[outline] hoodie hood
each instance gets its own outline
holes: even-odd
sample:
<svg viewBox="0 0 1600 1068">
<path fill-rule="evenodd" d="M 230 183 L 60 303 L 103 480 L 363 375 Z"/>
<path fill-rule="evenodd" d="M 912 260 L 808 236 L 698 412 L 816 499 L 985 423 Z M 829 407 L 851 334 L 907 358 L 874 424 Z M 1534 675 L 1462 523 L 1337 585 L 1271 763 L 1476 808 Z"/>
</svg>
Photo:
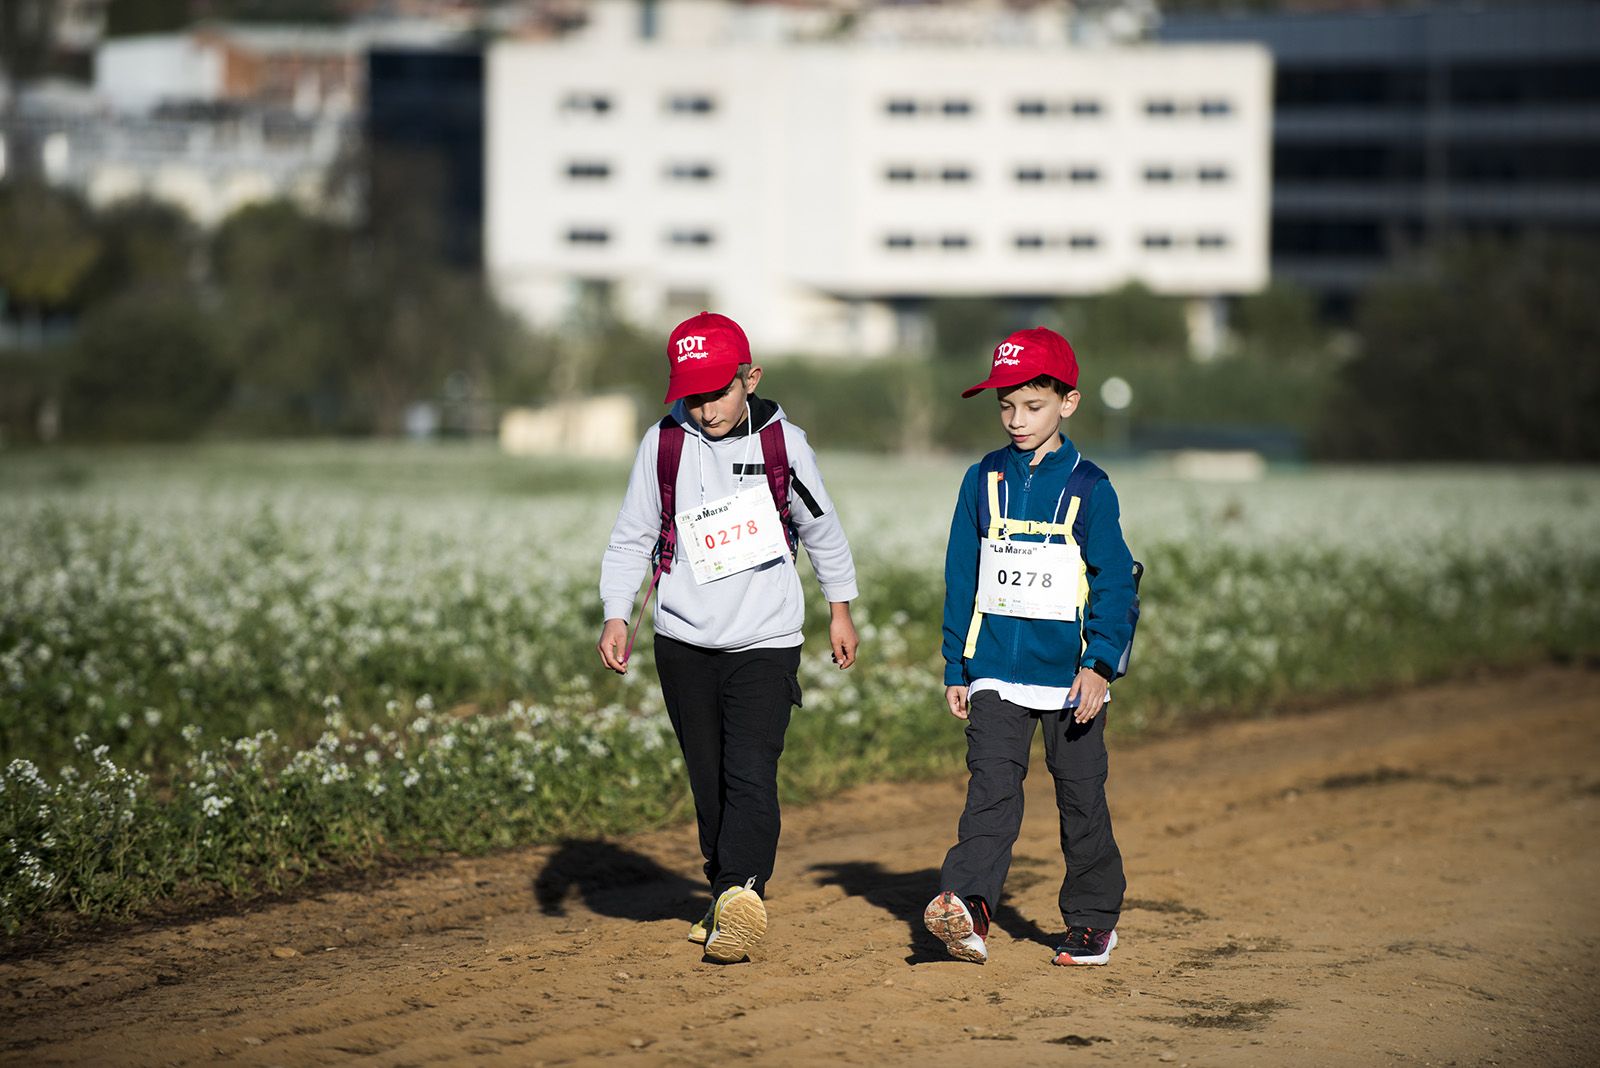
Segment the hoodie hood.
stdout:
<svg viewBox="0 0 1600 1068">
<path fill-rule="evenodd" d="M 687 433 L 698 438 L 713 446 L 721 442 L 743 440 L 753 433 L 757 434 L 772 422 L 786 418 L 783 409 L 775 402 L 752 394 L 748 397 L 749 417 L 720 438 L 710 438 L 688 412 L 683 400 L 675 402 L 669 413 L 669 417 L 681 425 Z"/>
</svg>

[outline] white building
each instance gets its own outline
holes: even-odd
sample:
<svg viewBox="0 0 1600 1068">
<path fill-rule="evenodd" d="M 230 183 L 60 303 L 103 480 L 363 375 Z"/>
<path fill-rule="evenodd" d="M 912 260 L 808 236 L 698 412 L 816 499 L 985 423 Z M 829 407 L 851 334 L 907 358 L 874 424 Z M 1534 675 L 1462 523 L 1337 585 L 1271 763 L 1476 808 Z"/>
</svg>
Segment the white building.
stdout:
<svg viewBox="0 0 1600 1068">
<path fill-rule="evenodd" d="M 1034 299 L 1101 292 L 1136 278 L 1163 293 L 1203 298 L 1254 291 L 1267 282 L 1271 60 L 1266 50 L 1249 45 L 1076 47 L 1060 42 L 910 43 L 891 39 L 809 40 L 751 29 L 750 16 L 715 4 L 662 4 L 654 37 L 642 37 L 634 5 L 600 3 L 588 33 L 550 42 L 504 42 L 492 47 L 488 77 L 486 244 L 488 269 L 502 295 L 535 323 L 557 323 L 586 286 L 605 285 L 626 314 L 655 326 L 707 307 L 734 315 L 763 352 L 884 353 L 902 342 L 894 310 L 904 301 L 958 293 Z"/>
</svg>

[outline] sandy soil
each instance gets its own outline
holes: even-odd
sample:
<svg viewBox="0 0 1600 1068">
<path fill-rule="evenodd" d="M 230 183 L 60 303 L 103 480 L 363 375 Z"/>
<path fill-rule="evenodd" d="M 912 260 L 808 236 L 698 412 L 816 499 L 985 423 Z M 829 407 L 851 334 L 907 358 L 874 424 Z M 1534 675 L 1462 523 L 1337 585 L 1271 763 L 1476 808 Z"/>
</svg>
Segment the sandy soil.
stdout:
<svg viewBox="0 0 1600 1068">
<path fill-rule="evenodd" d="M 963 780 L 865 789 L 789 815 L 770 902 L 772 930 L 754 963 L 717 967 L 682 937 L 702 907 L 689 829 L 449 863 L 372 887 L 72 945 L 0 965 L 0 1057 L 10 1064 L 417 1064 L 468 1060 L 504 1064 L 630 1063 L 1055 1064 L 1168 1062 L 1182 1065 L 1593 1064 L 1600 1060 L 1600 848 L 1600 674 L 1550 669 L 1515 679 L 1429 688 L 1282 720 L 1230 724 L 1112 752 L 1112 806 L 1131 884 L 1111 967 L 1050 968 L 1060 865 L 1047 777 L 1036 760 L 1025 828 L 987 967 L 949 961 L 919 922 L 962 803 Z"/>
</svg>

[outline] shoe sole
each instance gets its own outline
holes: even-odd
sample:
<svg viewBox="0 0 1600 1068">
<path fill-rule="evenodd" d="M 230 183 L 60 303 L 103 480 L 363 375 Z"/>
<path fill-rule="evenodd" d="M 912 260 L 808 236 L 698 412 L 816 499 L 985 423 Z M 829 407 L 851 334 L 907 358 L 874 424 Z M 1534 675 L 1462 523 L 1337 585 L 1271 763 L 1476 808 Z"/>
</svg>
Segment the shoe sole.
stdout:
<svg viewBox="0 0 1600 1068">
<path fill-rule="evenodd" d="M 759 896 L 752 891 L 744 891 L 734 896 L 722 906 L 717 918 L 715 939 L 708 939 L 704 946 L 707 957 L 722 963 L 734 963 L 746 958 L 750 950 L 762 940 L 767 928 L 767 917 L 765 907 Z"/>
<path fill-rule="evenodd" d="M 947 892 L 939 895 L 927 907 L 924 914 L 924 923 L 929 932 L 942 941 L 951 955 L 960 960 L 980 964 L 986 963 L 987 954 L 966 944 L 963 940 L 975 934 L 967 911 Z"/>
<path fill-rule="evenodd" d="M 1091 957 L 1074 957 L 1066 953 L 1060 953 L 1053 959 L 1052 964 L 1059 966 L 1103 966 L 1109 962 L 1111 952 L 1117 944 L 1118 938 L 1114 929 L 1110 935 L 1105 951 L 1101 954 Z"/>
<path fill-rule="evenodd" d="M 708 933 L 704 927 L 697 925 L 691 928 L 687 936 L 687 940 L 692 943 L 704 945 L 708 938 Z"/>
</svg>

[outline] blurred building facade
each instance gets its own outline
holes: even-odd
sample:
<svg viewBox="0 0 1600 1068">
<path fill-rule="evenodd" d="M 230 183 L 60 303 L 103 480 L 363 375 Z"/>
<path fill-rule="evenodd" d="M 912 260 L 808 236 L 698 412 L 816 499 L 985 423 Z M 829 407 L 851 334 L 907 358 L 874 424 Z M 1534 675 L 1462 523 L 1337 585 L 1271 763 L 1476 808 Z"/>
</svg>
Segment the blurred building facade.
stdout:
<svg viewBox="0 0 1600 1068">
<path fill-rule="evenodd" d="M 410 195 L 424 200 L 439 228 L 438 240 L 449 259 L 462 266 L 478 267 L 482 257 L 484 166 L 484 58 L 481 44 L 464 39 L 427 47 L 416 45 L 377 45 L 368 53 L 366 142 L 372 183 L 389 182 L 405 186 Z"/>
<path fill-rule="evenodd" d="M 245 204 L 285 196 L 312 210 L 347 216 L 356 211 L 364 179 L 357 168 L 345 165 L 358 145 L 367 103 L 367 52 L 376 46 L 431 47 L 457 38 L 456 29 L 439 23 L 386 23 L 339 26 L 250 26 L 207 24 L 182 32 L 107 39 L 96 44 L 93 87 L 37 86 L 25 93 L 18 120 L 38 145 L 45 179 L 77 189 L 98 207 L 130 197 L 149 197 L 177 205 L 202 225 L 213 225 Z"/>
<path fill-rule="evenodd" d="M 1251 44 L 1156 46 L 1116 43 L 1116 24 L 1095 23 L 1090 34 L 1055 3 L 941 32 L 891 9 L 845 24 L 827 9 L 680 1 L 663 5 L 600 0 L 583 32 L 552 41 L 504 41 L 491 47 L 487 78 L 485 263 L 500 294 L 536 324 L 552 324 L 599 292 L 635 321 L 656 325 L 713 306 L 736 315 L 762 350 L 879 355 L 907 344 L 911 324 L 896 311 L 941 294 L 1041 300 L 1101 292 L 1136 279 L 1163 293 L 1203 299 L 1254 291 L 1267 282 L 1271 60 L 1265 49 Z"/>
<path fill-rule="evenodd" d="M 1272 271 L 1319 292 L 1332 310 L 1343 311 L 1370 280 L 1431 241 L 1457 234 L 1521 235 L 1538 231 L 1600 235 L 1600 5 L 1441 7 L 1391 12 L 1231 17 L 1175 15 L 1161 24 L 1160 37 L 1175 44 L 1259 42 L 1272 50 L 1276 65 L 1272 209 Z"/>
</svg>

